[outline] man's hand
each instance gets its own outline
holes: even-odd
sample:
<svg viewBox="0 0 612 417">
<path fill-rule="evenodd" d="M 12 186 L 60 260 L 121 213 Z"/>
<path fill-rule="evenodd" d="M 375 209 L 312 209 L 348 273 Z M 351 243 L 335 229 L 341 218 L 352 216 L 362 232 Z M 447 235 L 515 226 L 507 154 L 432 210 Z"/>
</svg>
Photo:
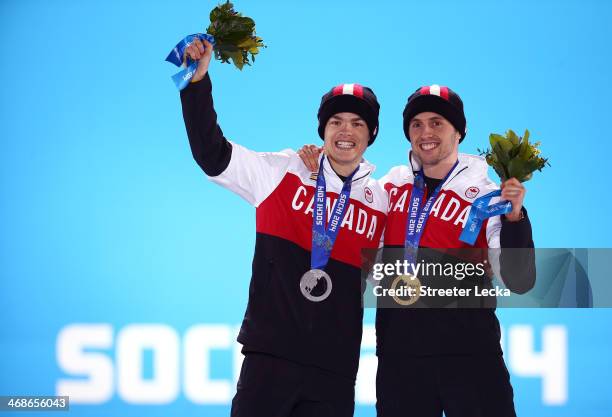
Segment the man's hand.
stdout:
<svg viewBox="0 0 612 417">
<path fill-rule="evenodd" d="M 188 57 L 195 61 L 198 61 L 198 67 L 191 81 L 192 82 L 197 82 L 204 78 L 208 70 L 213 51 L 213 47 L 212 44 L 205 40 L 203 42 L 199 39 L 196 38 L 185 50 L 184 61 Z"/>
<path fill-rule="evenodd" d="M 321 152 L 323 148 L 318 147 L 314 145 L 305 145 L 297 152 L 306 167 L 312 172 L 318 172 L 319 168 L 319 164 L 318 159 Z"/>
<path fill-rule="evenodd" d="M 501 184 L 501 199 L 509 201 L 512 203 L 512 211 L 506 214 L 505 216 L 508 221 L 515 222 L 520 220 L 523 218 L 522 211 L 523 202 L 526 192 L 526 190 L 522 183 L 515 178 L 510 178 Z"/>
</svg>

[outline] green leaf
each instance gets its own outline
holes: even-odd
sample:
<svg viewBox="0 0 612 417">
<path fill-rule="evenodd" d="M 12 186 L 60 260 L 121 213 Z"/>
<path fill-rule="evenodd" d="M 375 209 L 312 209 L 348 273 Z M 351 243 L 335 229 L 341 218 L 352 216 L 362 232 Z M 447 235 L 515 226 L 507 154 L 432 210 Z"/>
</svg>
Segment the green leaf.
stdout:
<svg viewBox="0 0 612 417">
<path fill-rule="evenodd" d="M 511 159 L 518 157 L 521 147 L 520 143 L 518 146 L 511 146 L 510 150 L 508 152 L 510 160 Z"/>
<path fill-rule="evenodd" d="M 524 160 L 528 160 L 534 156 L 533 148 L 532 147 L 529 143 L 524 137 L 519 148 L 519 150 L 518 157 Z"/>
<path fill-rule="evenodd" d="M 498 164 L 499 165 L 494 165 L 493 167 L 495 171 L 502 180 L 502 182 L 508 179 L 508 175 L 505 171 L 505 170 L 502 166 Z"/>
<path fill-rule="evenodd" d="M 499 155 L 500 160 L 505 163 L 511 158 L 512 149 L 513 149 L 512 145 L 509 141 L 505 140 L 504 140 L 497 142 L 493 149 L 497 151 L 495 152 L 499 152 L 503 155 Z"/>
<path fill-rule="evenodd" d="M 495 144 L 496 143 L 506 140 L 505 137 L 497 134 L 490 134 L 490 144 L 492 148 Z"/>
<path fill-rule="evenodd" d="M 514 146 L 520 145 L 519 144 L 519 138 L 513 130 L 508 130 L 506 136 Z"/>
<path fill-rule="evenodd" d="M 508 177 L 508 173 L 506 168 L 509 162 L 510 161 L 506 152 L 502 148 L 501 142 L 497 142 L 494 147 L 492 151 L 495 156 L 496 165 L 492 165 L 498 174 L 501 172 L 500 176 L 506 178 Z"/>
<path fill-rule="evenodd" d="M 509 178 L 513 177 L 518 179 L 519 181 L 523 181 L 525 176 L 529 173 L 526 166 L 527 162 L 519 158 L 515 158 L 510 161 L 508 165 L 508 170 Z"/>
</svg>

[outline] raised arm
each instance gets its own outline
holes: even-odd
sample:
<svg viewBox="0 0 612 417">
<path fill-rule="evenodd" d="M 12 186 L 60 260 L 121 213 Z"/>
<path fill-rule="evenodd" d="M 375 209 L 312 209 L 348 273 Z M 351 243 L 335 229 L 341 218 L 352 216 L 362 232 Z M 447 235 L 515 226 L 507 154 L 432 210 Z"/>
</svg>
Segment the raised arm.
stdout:
<svg viewBox="0 0 612 417">
<path fill-rule="evenodd" d="M 212 95 L 212 85 L 208 72 L 212 51 L 212 45 L 205 41 L 195 40 L 193 44 L 186 48 L 186 56 L 198 61 L 198 67 L 190 84 L 180 92 L 184 119 L 191 149 L 194 159 L 212 181 L 238 194 L 254 206 L 258 206 L 278 185 L 287 171 L 291 160 L 291 152 L 274 152 L 262 153 L 253 151 L 227 140 L 217 122 L 217 115 L 214 109 Z"/>
<path fill-rule="evenodd" d="M 198 61 L 198 67 L 191 83 L 181 91 L 181 100 L 184 120 L 191 149 L 194 158 L 198 164 L 207 175 L 213 177 L 222 173 L 227 167 L 230 161 L 232 152 L 232 145 L 226 140 L 220 127 L 217 123 L 217 115 L 214 109 L 212 94 L 212 85 L 208 72 L 212 51 L 212 45 L 206 41 L 202 42 L 197 39 L 186 49 L 185 55 Z"/>
</svg>

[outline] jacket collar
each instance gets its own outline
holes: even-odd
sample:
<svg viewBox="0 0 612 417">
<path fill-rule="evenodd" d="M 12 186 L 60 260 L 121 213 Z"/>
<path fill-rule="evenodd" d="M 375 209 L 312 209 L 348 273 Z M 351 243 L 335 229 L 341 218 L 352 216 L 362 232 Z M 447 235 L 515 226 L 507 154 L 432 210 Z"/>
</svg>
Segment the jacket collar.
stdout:
<svg viewBox="0 0 612 417">
<path fill-rule="evenodd" d="M 352 182 L 354 184 L 361 181 L 366 181 L 372 175 L 376 168 L 376 166 L 372 164 L 368 161 L 366 159 L 362 158 L 357 171 L 353 177 Z M 336 172 L 332 168 L 328 158 L 325 158 L 323 169 L 324 174 L 327 182 L 337 182 L 341 187 L 343 183 Z M 320 165 L 324 156 L 322 152 L 319 158 L 319 163 Z"/>
<path fill-rule="evenodd" d="M 448 177 L 446 183 L 450 182 L 453 178 L 461 172 L 468 170 L 472 173 L 484 176 L 487 176 L 488 165 L 487 164 L 485 158 L 475 155 L 460 153 L 458 155 L 459 162 L 457 165 Z M 409 167 L 412 175 L 421 169 L 421 164 L 415 157 L 412 151 L 409 151 Z"/>
</svg>

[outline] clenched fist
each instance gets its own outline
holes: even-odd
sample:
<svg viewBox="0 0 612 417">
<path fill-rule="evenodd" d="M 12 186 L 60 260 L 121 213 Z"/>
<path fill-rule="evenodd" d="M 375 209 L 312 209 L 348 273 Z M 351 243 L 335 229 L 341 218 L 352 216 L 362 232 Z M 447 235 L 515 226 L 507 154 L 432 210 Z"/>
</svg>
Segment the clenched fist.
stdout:
<svg viewBox="0 0 612 417">
<path fill-rule="evenodd" d="M 187 57 L 198 62 L 198 67 L 191 81 L 192 82 L 197 82 L 204 78 L 208 70 L 213 52 L 213 45 L 206 40 L 202 41 L 196 38 L 185 50 L 185 55 L 182 60 L 186 60 Z"/>
</svg>

